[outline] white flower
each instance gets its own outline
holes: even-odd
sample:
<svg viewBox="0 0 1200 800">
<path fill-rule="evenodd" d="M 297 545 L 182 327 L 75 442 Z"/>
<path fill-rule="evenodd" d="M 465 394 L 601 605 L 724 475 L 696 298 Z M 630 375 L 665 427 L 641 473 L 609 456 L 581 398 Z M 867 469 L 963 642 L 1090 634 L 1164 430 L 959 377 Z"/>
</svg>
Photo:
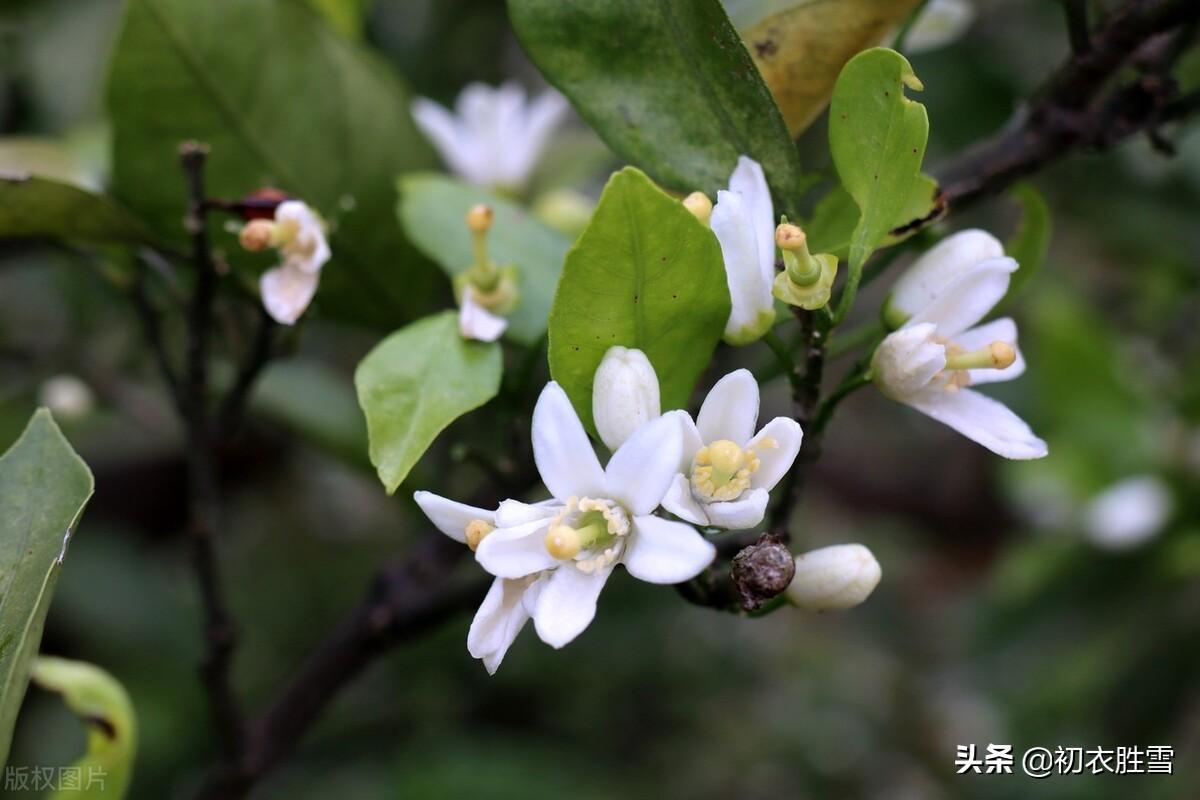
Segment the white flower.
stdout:
<svg viewBox="0 0 1200 800">
<path fill-rule="evenodd" d="M 775 316 L 772 288 L 775 277 L 775 220 L 770 192 L 760 165 L 749 157 L 741 156 L 730 178 L 729 188 L 718 192 L 718 201 L 712 211 L 710 223 L 722 250 L 732 307 L 724 335 L 725 340 L 732 344 L 746 344 L 759 338 L 772 326 Z"/>
<path fill-rule="evenodd" d="M 474 300 L 474 288 L 468 283 L 463 288 L 460 302 L 459 323 L 459 332 L 464 338 L 487 342 L 496 341 L 507 328 L 508 323 L 505 318 L 488 310 Z"/>
<path fill-rule="evenodd" d="M 921 11 L 906 35 L 903 48 L 907 53 L 914 54 L 936 49 L 954 42 L 963 35 L 975 17 L 975 11 L 969 0 L 929 0 Z"/>
<path fill-rule="evenodd" d="M 431 100 L 416 97 L 412 106 L 412 116 L 452 171 L 473 184 L 495 188 L 519 189 L 524 186 L 551 133 L 563 118 L 568 108 L 566 100 L 556 92 L 548 90 L 531 102 L 527 102 L 525 90 L 512 82 L 496 88 L 479 83 L 471 83 L 460 93 L 453 113 Z"/>
<path fill-rule="evenodd" d="M 308 307 L 316 292 L 321 269 L 331 256 L 322 220 L 311 208 L 301 201 L 290 200 L 280 203 L 276 209 L 273 222 L 268 220 L 255 220 L 245 226 L 239 236 L 241 244 L 248 250 L 255 251 L 271 247 L 278 249 L 282 258 L 280 265 L 264 273 L 260 279 L 260 293 L 266 310 L 280 324 L 293 325 Z"/>
<path fill-rule="evenodd" d="M 49 409 L 59 419 L 78 419 L 84 417 L 94 409 L 95 397 L 89 385 L 76 375 L 60 374 L 47 379 L 39 388 L 39 404 Z"/>
<path fill-rule="evenodd" d="M 1088 539 L 1094 544 L 1104 549 L 1116 551 L 1133 549 L 1149 541 L 1162 531 L 1173 511 L 1173 501 L 1170 489 L 1161 478 L 1154 475 L 1140 475 L 1124 479 L 1107 488 L 1092 498 L 1083 509 L 1083 529 Z"/>
<path fill-rule="evenodd" d="M 501 579 L 528 581 L 521 591 L 523 612 L 515 607 L 516 588 L 496 589 L 495 608 L 503 610 L 505 636 L 493 641 L 512 641 L 507 632 L 521 613 L 530 613 L 540 639 L 558 649 L 580 634 L 594 617 L 598 596 L 616 564 L 623 564 L 632 576 L 651 583 L 671 584 L 689 580 L 705 568 L 715 556 L 715 547 L 689 525 L 652 516 L 677 469 L 681 448 L 677 411 L 644 425 L 615 452 L 605 469 L 601 467 L 584 430 L 563 389 L 551 381 L 543 391 L 532 415 L 532 434 L 535 464 L 554 500 L 532 506 L 513 500 L 506 501 L 494 515 L 496 526 L 479 541 L 476 558 L 484 568 Z"/>
<path fill-rule="evenodd" d="M 481 659 L 489 674 L 494 674 L 499 667 L 508 649 L 531 616 L 532 600 L 537 595 L 535 585 L 540 583 L 547 573 L 539 573 L 516 579 L 496 578 L 475 616 L 468 632 L 467 647 L 472 657 Z M 426 491 L 417 491 L 414 497 L 420 508 L 441 532 L 475 550 L 483 539 L 500 525 L 515 525 L 550 517 L 555 511 L 540 505 L 528 505 L 506 501 L 494 512 L 449 500 Z"/>
<path fill-rule="evenodd" d="M 607 351 L 595 373 L 593 385 L 593 416 L 599 437 L 609 449 L 614 451 L 645 423 L 661 415 L 660 389 L 656 373 L 645 353 L 640 350 L 614 346 Z"/>
<path fill-rule="evenodd" d="M 795 557 L 796 572 L 785 593 L 789 602 L 801 608 L 814 611 L 843 610 L 859 605 L 870 595 L 881 579 L 881 568 L 874 556 L 865 546 L 858 544 L 846 544 L 821 548 Z"/>
<path fill-rule="evenodd" d="M 722 377 L 708 394 L 695 421 L 683 413 L 679 418 L 683 427 L 683 445 L 680 462 L 681 468 L 662 501 L 663 507 L 679 517 L 695 524 L 736 530 L 752 528 L 763 519 L 770 491 L 792 466 L 801 446 L 802 432 L 796 420 L 777 416 L 755 434 L 759 408 L 759 388 L 749 370 L 740 369 Z"/>
<path fill-rule="evenodd" d="M 966 232 L 947 239 L 919 260 L 898 283 L 888 307 L 891 314 L 911 315 L 900 329 L 887 336 L 874 353 L 871 370 L 875 383 L 885 396 L 913 407 L 1002 456 L 1014 459 L 1040 458 L 1048 453 L 1045 442 L 1033 434 L 1027 424 L 1001 403 L 965 387 L 969 385 L 1011 380 L 1024 372 L 1025 364 L 1017 348 L 1016 323 L 1007 318 L 976 325 L 1004 296 L 1017 263 L 1009 257 L 993 257 L 976 232 Z"/>
</svg>

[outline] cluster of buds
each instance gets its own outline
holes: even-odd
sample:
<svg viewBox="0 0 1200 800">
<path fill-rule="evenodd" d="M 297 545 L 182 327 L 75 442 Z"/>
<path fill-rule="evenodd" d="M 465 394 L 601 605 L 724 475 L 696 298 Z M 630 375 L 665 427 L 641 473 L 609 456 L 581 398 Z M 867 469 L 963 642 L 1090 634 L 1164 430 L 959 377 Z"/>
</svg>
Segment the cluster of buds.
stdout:
<svg viewBox="0 0 1200 800">
<path fill-rule="evenodd" d="M 465 338 L 483 341 L 496 341 L 508 326 L 504 315 L 511 313 L 519 301 L 516 269 L 513 265 L 499 266 L 488 255 L 487 238 L 494 220 L 494 212 L 487 205 L 476 205 L 466 214 L 466 223 L 472 237 L 474 263 L 454 279 L 455 292 L 460 308 L 459 326 L 461 335 Z"/>
<path fill-rule="evenodd" d="M 775 277 L 772 292 L 773 296 L 785 303 L 807 310 L 815 310 L 823 307 L 829 302 L 833 283 L 837 274 L 838 260 L 836 256 L 826 253 L 813 255 L 809 252 L 806 233 L 798 226 L 788 223 L 785 216 L 776 229 L 775 241 L 782 254 L 784 270 Z"/>
</svg>

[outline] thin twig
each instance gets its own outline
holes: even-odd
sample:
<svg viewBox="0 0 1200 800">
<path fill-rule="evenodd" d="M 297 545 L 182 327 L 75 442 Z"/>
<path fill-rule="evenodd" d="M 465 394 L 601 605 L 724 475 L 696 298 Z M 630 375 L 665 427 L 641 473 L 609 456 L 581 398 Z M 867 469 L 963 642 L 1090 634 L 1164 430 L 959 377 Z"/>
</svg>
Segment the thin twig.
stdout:
<svg viewBox="0 0 1200 800">
<path fill-rule="evenodd" d="M 190 141 L 180 147 L 180 159 L 189 189 L 189 209 L 184 222 L 192 241 L 195 284 L 188 316 L 187 358 L 182 410 L 188 423 L 187 454 L 189 497 L 189 526 L 193 565 L 198 577 L 203 609 L 207 651 L 201 666 L 201 675 L 209 696 L 210 711 L 226 759 L 233 760 L 241 751 L 242 727 L 238 700 L 232 686 L 231 665 L 236 636 L 232 618 L 224 599 L 214 543 L 219 501 L 215 452 L 216 438 L 209 410 L 209 362 L 217 275 L 209 248 L 204 178 L 207 147 Z"/>
</svg>

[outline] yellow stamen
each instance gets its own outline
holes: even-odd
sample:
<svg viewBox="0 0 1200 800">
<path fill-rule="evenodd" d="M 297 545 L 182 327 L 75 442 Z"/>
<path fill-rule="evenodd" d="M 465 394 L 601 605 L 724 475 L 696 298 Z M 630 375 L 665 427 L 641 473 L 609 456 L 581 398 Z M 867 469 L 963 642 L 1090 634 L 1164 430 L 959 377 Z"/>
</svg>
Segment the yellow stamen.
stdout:
<svg viewBox="0 0 1200 800">
<path fill-rule="evenodd" d="M 479 545 L 484 538 L 494 530 L 494 526 L 482 519 L 475 519 L 468 522 L 465 528 L 465 537 L 466 543 L 472 552 L 476 551 Z"/>
<path fill-rule="evenodd" d="M 742 448 L 730 440 L 718 440 L 701 449 L 695 456 L 691 479 L 692 488 L 700 495 L 714 501 L 725 501 L 735 499 L 750 486 L 750 476 L 760 468 L 760 461 L 753 450 Z"/>
</svg>

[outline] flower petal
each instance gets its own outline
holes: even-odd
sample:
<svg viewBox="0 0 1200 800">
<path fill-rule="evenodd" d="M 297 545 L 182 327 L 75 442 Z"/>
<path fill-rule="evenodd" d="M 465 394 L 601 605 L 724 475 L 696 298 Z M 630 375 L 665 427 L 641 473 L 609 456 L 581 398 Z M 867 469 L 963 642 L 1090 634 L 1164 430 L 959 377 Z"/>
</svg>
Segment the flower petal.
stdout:
<svg viewBox="0 0 1200 800">
<path fill-rule="evenodd" d="M 791 468 L 800 450 L 803 435 L 800 426 L 795 420 L 784 417 L 776 417 L 766 424 L 748 444 L 749 448 L 754 450 L 760 461 L 759 469 L 751 475 L 751 486 L 769 491 L 774 487 Z M 771 447 L 763 443 L 773 439 L 775 446 Z"/>
<path fill-rule="evenodd" d="M 618 500 L 634 515 L 648 514 L 659 505 L 678 469 L 682 450 L 681 434 L 682 426 L 679 416 L 686 412 L 674 411 L 641 426 L 614 454 L 606 467 L 606 496 Z"/>
<path fill-rule="evenodd" d="M 551 575 L 538 596 L 534 614 L 535 628 L 542 641 L 556 648 L 561 648 L 583 632 L 595 616 L 598 597 L 612 571 L 611 565 L 586 574 L 572 565 L 564 565 Z"/>
<path fill-rule="evenodd" d="M 938 48 L 951 43 L 961 37 L 975 17 L 974 8 L 968 0 L 930 0 L 919 13 L 917 18 L 910 28 L 904 40 L 904 50 L 906 54 L 917 54 Z"/>
<path fill-rule="evenodd" d="M 438 530 L 456 541 L 465 543 L 465 528 L 469 522 L 479 519 L 494 525 L 496 518 L 495 512 L 471 506 L 448 499 L 427 491 L 416 491 L 413 499 Z"/>
<path fill-rule="evenodd" d="M 753 528 L 763 521 L 769 498 L 768 490 L 755 488 L 744 492 L 737 500 L 711 503 L 706 505 L 710 525 L 729 530 L 745 530 Z"/>
<path fill-rule="evenodd" d="M 463 289 L 459 317 L 459 329 L 460 335 L 467 339 L 488 342 L 496 341 L 507 328 L 509 322 L 503 317 L 492 313 L 474 301 L 472 288 L 468 286 Z"/>
<path fill-rule="evenodd" d="M 945 345 L 936 341 L 937 326 L 930 322 L 907 325 L 889 334 L 877 347 L 872 358 L 871 369 L 874 382 L 884 396 L 906 403 L 908 397 L 925 390 L 933 379 L 946 368 Z"/>
<path fill-rule="evenodd" d="M 451 112 L 438 104 L 425 98 L 417 97 L 412 103 L 411 112 L 415 122 L 438 152 L 446 166 L 455 173 L 473 183 L 481 183 L 473 139 L 462 128 L 459 122 Z M 460 97 L 466 94 L 466 89 Z"/>
<path fill-rule="evenodd" d="M 319 278 L 317 274 L 284 265 L 267 271 L 260 277 L 260 292 L 265 308 L 272 318 L 282 325 L 293 325 L 309 306 L 316 292 Z"/>
<path fill-rule="evenodd" d="M 539 571 L 556 568 L 561 563 L 549 555 L 544 542 L 545 531 L 549 524 L 548 520 L 538 520 L 510 528 L 498 528 L 483 538 L 476 551 L 476 559 L 485 570 L 498 577 L 509 578 L 521 578 Z"/>
<path fill-rule="evenodd" d="M 705 506 L 697 502 L 690 489 L 690 483 L 686 475 L 677 473 L 661 502 L 662 507 L 671 513 L 687 521 L 697 525 L 708 525 L 709 521 Z"/>
<path fill-rule="evenodd" d="M 681 431 L 681 458 L 678 472 L 690 473 L 694 455 L 705 445 L 695 422 L 687 412 L 681 412 L 678 417 Z"/>
<path fill-rule="evenodd" d="M 725 328 L 725 336 L 731 340 L 750 341 L 759 335 L 763 320 L 768 313 L 773 320 L 774 302 L 771 292 L 772 280 L 763 275 L 755 226 L 748 203 L 739 192 L 718 191 L 718 200 L 710 219 L 710 225 L 719 242 L 722 252 L 731 300 L 731 312 Z"/>
<path fill-rule="evenodd" d="M 988 232 L 978 229 L 967 229 L 948 236 L 921 255 L 897 280 L 886 303 L 907 318 L 917 314 L 928 306 L 962 275 L 983 261 L 1003 257 L 1003 245 Z"/>
<path fill-rule="evenodd" d="M 1018 268 L 1017 262 L 1011 258 L 1003 257 L 982 261 L 962 273 L 929 303 L 909 320 L 906 326 L 929 322 L 937 323 L 939 335 L 951 339 L 975 325 L 1003 298 L 1008 289 L 1012 272 Z"/>
<path fill-rule="evenodd" d="M 495 514 L 495 527 L 505 528 L 514 527 L 538 520 L 547 519 L 556 515 L 562 509 L 562 504 L 555 500 L 545 501 L 535 504 L 528 504 L 515 500 L 509 499 L 501 502 Z"/>
<path fill-rule="evenodd" d="M 742 446 L 753 437 L 759 411 L 759 386 L 747 369 L 740 369 L 723 376 L 711 389 L 704 401 L 697 417 L 696 424 L 702 440 L 706 445 L 723 438 Z"/>
<path fill-rule="evenodd" d="M 495 674 L 507 651 L 529 618 L 522 600 L 528 581 L 496 578 L 479 608 L 470 626 L 467 638 L 467 648 L 472 657 L 482 660 L 489 674 Z"/>
<path fill-rule="evenodd" d="M 659 584 L 676 584 L 693 578 L 712 562 L 716 555 L 716 547 L 690 525 L 650 516 L 639 516 L 634 519 L 631 537 L 622 556 L 622 560 L 630 574 L 643 581 Z"/>
<path fill-rule="evenodd" d="M 563 389 L 555 382 L 549 382 L 539 397 L 532 416 L 532 437 L 535 462 L 544 483 L 554 497 L 564 500 L 572 496 L 603 496 L 606 483 L 605 475 L 581 423 Z"/>
<path fill-rule="evenodd" d="M 931 388 L 905 401 L 910 405 L 1001 456 L 1012 459 L 1031 459 L 1044 457 L 1049 453 L 1046 443 L 1035 435 L 1026 423 L 1003 404 L 989 397 L 968 389 L 952 391 L 941 388 Z"/>
<path fill-rule="evenodd" d="M 968 371 L 972 385 L 1006 381 L 1019 377 L 1025 370 L 1026 364 L 1017 345 L 1017 326 L 1011 318 L 1001 318 L 976 327 L 962 333 L 955 338 L 954 343 L 968 351 L 980 349 L 996 341 L 1006 342 L 1016 348 L 1016 359 L 1013 364 L 1004 369 L 973 369 Z"/>
<path fill-rule="evenodd" d="M 775 231 L 776 223 L 770 191 L 760 163 L 746 156 L 740 156 L 730 178 L 729 189 L 740 194 L 754 232 L 760 272 L 769 285 L 773 282 L 775 273 Z"/>
<path fill-rule="evenodd" d="M 554 130 L 566 116 L 569 106 L 565 98 L 555 90 L 546 90 L 534 100 L 529 103 L 523 118 L 520 137 L 510 137 L 509 145 L 514 149 L 511 158 L 510 179 L 518 186 L 526 183 L 549 139 Z"/>
</svg>

